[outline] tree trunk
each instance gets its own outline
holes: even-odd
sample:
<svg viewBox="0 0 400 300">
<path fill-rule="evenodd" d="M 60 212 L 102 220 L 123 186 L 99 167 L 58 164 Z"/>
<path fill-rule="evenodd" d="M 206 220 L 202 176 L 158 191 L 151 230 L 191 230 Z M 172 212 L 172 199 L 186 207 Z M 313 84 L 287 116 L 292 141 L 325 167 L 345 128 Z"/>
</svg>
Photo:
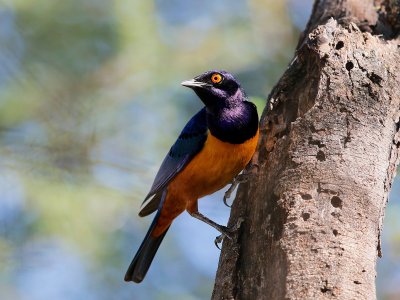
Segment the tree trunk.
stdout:
<svg viewBox="0 0 400 300">
<path fill-rule="evenodd" d="M 387 198 L 399 158 L 400 48 L 398 37 L 400 26 L 400 1 L 317 0 L 306 30 L 301 38 L 294 58 L 284 75 L 269 96 L 260 124 L 262 134 L 254 161 L 260 168 L 252 183 L 241 184 L 231 212 L 230 225 L 241 216 L 244 220 L 235 239 L 224 241 L 212 299 L 303 299 L 375 299 L 376 258 L 380 253 L 380 233 Z"/>
</svg>

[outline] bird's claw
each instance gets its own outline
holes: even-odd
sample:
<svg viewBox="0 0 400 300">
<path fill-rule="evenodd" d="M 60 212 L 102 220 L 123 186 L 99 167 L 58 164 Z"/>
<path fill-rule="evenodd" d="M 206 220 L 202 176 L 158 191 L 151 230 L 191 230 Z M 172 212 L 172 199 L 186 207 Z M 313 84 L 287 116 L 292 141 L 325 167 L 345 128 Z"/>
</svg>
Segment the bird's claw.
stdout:
<svg viewBox="0 0 400 300">
<path fill-rule="evenodd" d="M 221 244 L 224 238 L 224 235 L 222 234 L 218 236 L 217 236 L 214 241 L 215 246 L 220 250 L 221 250 L 220 245 L 219 247 L 220 242 Z"/>
<path fill-rule="evenodd" d="M 229 240 L 232 240 L 232 236 L 230 235 L 230 231 L 229 233 L 225 232 L 222 233 L 218 236 L 215 238 L 214 243 L 216 247 L 220 250 L 222 249 L 219 247 L 219 243 L 220 245 L 226 236 Z"/>
<path fill-rule="evenodd" d="M 233 181 L 231 185 L 225 193 L 223 198 L 223 202 L 226 206 L 230 208 L 232 206 L 228 204 L 227 201 L 228 200 L 235 189 L 237 185 Z"/>
<path fill-rule="evenodd" d="M 235 190 L 237 186 L 241 183 L 247 182 L 254 174 L 258 172 L 259 168 L 258 164 L 254 164 L 249 167 L 249 170 L 244 173 L 238 174 L 232 181 L 231 185 L 225 193 L 224 195 L 223 202 L 227 207 L 231 207 L 232 206 L 227 203 L 227 201 L 231 196 L 231 195 Z M 256 171 L 255 172 L 252 170 L 256 169 Z"/>
<path fill-rule="evenodd" d="M 245 174 L 239 174 L 233 179 L 231 184 L 227 191 L 226 191 L 224 195 L 223 202 L 227 207 L 231 207 L 232 206 L 228 204 L 227 201 L 231 196 L 232 194 L 235 190 L 238 185 L 242 182 L 247 181 L 247 179 L 245 180 L 243 180 L 244 176 L 241 176 Z"/>
<path fill-rule="evenodd" d="M 230 227 L 224 227 L 220 229 L 221 234 L 215 238 L 214 243 L 216 247 L 220 250 L 219 243 L 220 245 L 226 236 L 229 240 L 233 240 L 233 234 L 235 234 L 240 227 L 244 219 L 240 217 L 236 223 L 236 224 Z"/>
</svg>

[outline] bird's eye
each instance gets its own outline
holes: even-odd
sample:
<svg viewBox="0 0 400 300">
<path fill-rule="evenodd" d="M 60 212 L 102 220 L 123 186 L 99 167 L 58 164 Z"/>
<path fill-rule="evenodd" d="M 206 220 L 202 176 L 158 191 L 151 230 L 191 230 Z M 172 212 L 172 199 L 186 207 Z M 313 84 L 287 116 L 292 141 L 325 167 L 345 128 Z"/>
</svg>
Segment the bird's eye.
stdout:
<svg viewBox="0 0 400 300">
<path fill-rule="evenodd" d="M 223 78 L 221 74 L 215 73 L 211 76 L 211 81 L 214 83 L 218 84 L 219 82 L 220 84 Z"/>
</svg>

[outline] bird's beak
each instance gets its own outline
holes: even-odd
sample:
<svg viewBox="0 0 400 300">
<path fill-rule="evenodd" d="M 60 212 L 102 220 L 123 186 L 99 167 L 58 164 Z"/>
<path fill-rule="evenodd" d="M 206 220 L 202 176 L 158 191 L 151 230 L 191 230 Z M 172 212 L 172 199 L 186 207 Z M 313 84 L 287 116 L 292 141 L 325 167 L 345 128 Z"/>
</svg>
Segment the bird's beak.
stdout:
<svg viewBox="0 0 400 300">
<path fill-rule="evenodd" d="M 202 88 L 200 87 L 205 87 L 209 84 L 202 82 L 194 80 L 196 79 L 192 79 L 190 80 L 184 81 L 180 84 L 186 87 L 193 88 L 198 87 Z"/>
</svg>

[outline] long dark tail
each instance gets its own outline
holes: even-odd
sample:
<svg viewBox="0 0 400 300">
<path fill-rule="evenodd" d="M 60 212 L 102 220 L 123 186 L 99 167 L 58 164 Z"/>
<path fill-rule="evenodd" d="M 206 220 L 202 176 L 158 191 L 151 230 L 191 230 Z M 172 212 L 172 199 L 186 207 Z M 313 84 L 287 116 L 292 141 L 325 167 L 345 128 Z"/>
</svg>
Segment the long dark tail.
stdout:
<svg viewBox="0 0 400 300">
<path fill-rule="evenodd" d="M 163 198 L 161 202 L 157 213 L 143 241 L 131 263 L 129 266 L 124 278 L 125 281 L 131 281 L 139 283 L 143 280 L 150 266 L 161 243 L 169 228 L 169 226 L 160 236 L 156 237 L 152 237 L 151 235 L 156 226 L 158 219 L 160 215 L 162 205 L 165 199 L 166 191 L 163 194 Z"/>
</svg>

